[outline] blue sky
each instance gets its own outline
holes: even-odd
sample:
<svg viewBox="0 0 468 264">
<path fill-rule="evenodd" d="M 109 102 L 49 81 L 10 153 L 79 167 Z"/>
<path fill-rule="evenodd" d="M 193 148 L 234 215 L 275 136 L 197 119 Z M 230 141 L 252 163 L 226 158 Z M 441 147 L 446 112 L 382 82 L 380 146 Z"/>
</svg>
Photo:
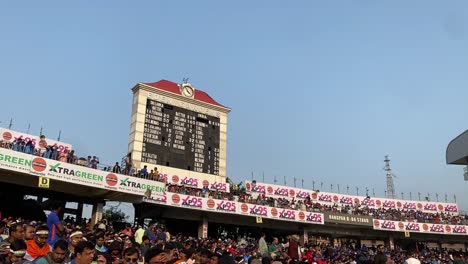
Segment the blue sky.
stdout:
<svg viewBox="0 0 468 264">
<path fill-rule="evenodd" d="M 32 132 L 38 134 L 42 125 L 46 135 L 55 138 L 62 129 L 62 140 L 71 143 L 83 155 L 97 155 L 108 164 L 121 159 L 127 149 L 132 97 L 130 88 L 139 82 L 151 82 L 163 79 L 179 82 L 188 76 L 191 83 L 231 109 L 228 128 L 228 175 L 237 181 L 249 179 L 252 171 L 259 180 L 263 172 L 268 183 L 287 175 L 288 185 L 292 185 L 292 178 L 305 179 L 305 187 L 312 188 L 312 180 L 324 183 L 324 190 L 340 184 L 342 193 L 346 186 L 374 189 L 378 196 L 383 196 L 385 187 L 384 155 L 390 155 L 398 197 L 403 191 L 406 199 L 412 193 L 448 194 L 451 201 L 455 193 L 462 208 L 468 210 L 468 188 L 462 177 L 462 167 L 445 165 L 445 149 L 450 140 L 468 128 L 466 121 L 468 114 L 468 3 L 464 1 L 355 1 L 133 1 L 6 1 L 0 3 L 0 64 L 2 100 L 1 126 L 14 117 L 14 130 L 26 131 L 29 122 Z"/>
</svg>

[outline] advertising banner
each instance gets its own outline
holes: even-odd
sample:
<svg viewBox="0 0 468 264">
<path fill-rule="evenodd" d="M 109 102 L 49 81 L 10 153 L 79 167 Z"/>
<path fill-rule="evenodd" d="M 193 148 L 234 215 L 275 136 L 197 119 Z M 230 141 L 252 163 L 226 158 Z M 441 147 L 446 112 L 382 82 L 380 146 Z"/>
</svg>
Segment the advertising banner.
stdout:
<svg viewBox="0 0 468 264">
<path fill-rule="evenodd" d="M 343 194 L 332 193 L 328 192 L 314 191 L 271 184 L 248 181 L 245 181 L 246 191 L 253 196 L 263 194 L 267 197 L 297 199 L 306 199 L 308 196 L 313 202 L 325 205 L 331 205 L 336 204 L 344 206 L 352 206 L 359 205 L 377 209 L 382 208 L 405 210 L 417 210 L 428 213 L 434 213 L 443 212 L 455 215 L 459 214 L 458 206 L 454 203 L 431 202 L 425 201 L 414 201 L 394 199 L 381 198 Z"/>
<path fill-rule="evenodd" d="M 165 183 L 154 181 L 123 175 L 111 173 L 77 165 L 60 162 L 6 149 L 0 149 L 0 169 L 10 170 L 22 173 L 31 174 L 40 177 L 45 177 L 49 179 L 97 188 L 111 190 L 136 195 L 156 197 L 164 195 L 165 191 Z"/>
<path fill-rule="evenodd" d="M 24 142 L 26 143 L 30 141 L 32 141 L 32 143 L 35 147 L 36 149 L 40 147 L 45 147 L 49 145 L 52 146 L 56 144 L 60 153 L 61 152 L 68 150 L 69 152 L 72 148 L 72 145 L 67 143 L 61 142 L 47 138 L 45 140 L 41 141 L 39 136 L 30 135 L 28 134 L 15 131 L 4 128 L 0 128 L 0 140 L 6 141 L 12 143 L 17 139 L 21 138 L 26 141 Z"/>
<path fill-rule="evenodd" d="M 214 212 L 230 214 L 236 214 L 262 218 L 263 219 L 270 219 L 308 223 L 313 224 L 324 224 L 324 218 L 323 214 L 286 209 L 232 201 L 221 200 L 209 198 L 198 197 L 175 193 L 166 192 L 165 196 L 152 199 L 144 199 L 145 202 L 160 204 L 171 206 L 193 209 Z"/>
<path fill-rule="evenodd" d="M 405 222 L 399 221 L 394 221 L 374 219 L 373 222 L 373 228 L 376 230 L 392 231 L 403 232 L 407 232 L 428 233 L 435 234 L 458 235 L 468 235 L 467 230 L 467 226 L 461 225 L 438 224 L 428 223 Z"/>
<path fill-rule="evenodd" d="M 166 183 L 180 186 L 184 186 L 193 188 L 202 189 L 205 187 L 209 188 L 210 191 L 214 191 L 225 192 L 230 193 L 230 187 L 229 183 L 224 182 L 214 179 L 204 179 L 195 175 L 191 176 L 183 176 L 175 174 L 163 173 L 159 173 L 160 179 L 165 179 Z M 216 178 L 221 178 L 220 176 Z"/>
</svg>

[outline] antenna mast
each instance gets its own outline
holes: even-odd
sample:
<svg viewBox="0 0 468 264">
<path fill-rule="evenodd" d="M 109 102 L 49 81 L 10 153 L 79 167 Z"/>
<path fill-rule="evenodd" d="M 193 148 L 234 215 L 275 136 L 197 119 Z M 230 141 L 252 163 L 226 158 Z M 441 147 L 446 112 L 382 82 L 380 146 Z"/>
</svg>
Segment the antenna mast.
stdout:
<svg viewBox="0 0 468 264">
<path fill-rule="evenodd" d="M 386 178 L 387 188 L 386 197 L 390 199 L 395 199 L 395 190 L 393 180 L 393 175 L 391 171 L 390 165 L 390 161 L 388 157 L 388 155 L 386 155 L 384 160 L 385 164 Z"/>
</svg>

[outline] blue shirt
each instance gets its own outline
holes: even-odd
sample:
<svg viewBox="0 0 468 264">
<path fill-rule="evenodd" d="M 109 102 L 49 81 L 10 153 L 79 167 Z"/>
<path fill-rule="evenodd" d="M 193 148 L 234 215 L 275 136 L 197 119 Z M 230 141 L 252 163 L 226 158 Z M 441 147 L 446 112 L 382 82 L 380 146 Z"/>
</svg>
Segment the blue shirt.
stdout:
<svg viewBox="0 0 468 264">
<path fill-rule="evenodd" d="M 47 219 L 47 227 L 49 228 L 49 232 L 47 241 L 49 245 L 53 246 L 55 242 L 59 240 L 60 238 L 57 233 L 59 232 L 58 228 L 61 223 L 59 218 L 57 214 L 56 213 L 52 211 L 49 215 Z"/>
</svg>

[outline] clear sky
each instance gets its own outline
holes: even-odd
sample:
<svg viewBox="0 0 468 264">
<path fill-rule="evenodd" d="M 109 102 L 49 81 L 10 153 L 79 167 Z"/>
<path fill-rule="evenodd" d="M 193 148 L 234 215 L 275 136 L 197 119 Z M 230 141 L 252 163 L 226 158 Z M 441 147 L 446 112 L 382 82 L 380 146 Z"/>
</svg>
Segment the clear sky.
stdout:
<svg viewBox="0 0 468 264">
<path fill-rule="evenodd" d="M 445 150 L 449 141 L 468 128 L 468 1 L 376 1 L 366 0 L 344 1 L 270 1 L 0 1 L 0 73 L 2 101 L 1 126 L 6 126 L 10 118 L 14 118 L 13 130 L 26 131 L 29 122 L 32 133 L 38 134 L 42 125 L 46 135 L 55 139 L 62 129 L 62 140 L 74 145 L 81 155 L 98 155 L 107 165 L 120 160 L 127 150 L 132 96 L 130 88 L 139 82 L 151 82 L 163 79 L 179 82 L 186 76 L 195 87 L 207 92 L 220 103 L 232 108 L 228 125 L 228 175 L 236 181 L 250 179 L 252 170 L 258 180 L 263 173 L 268 183 L 287 175 L 287 185 L 292 185 L 294 176 L 305 181 L 305 188 L 312 188 L 312 181 L 323 182 L 325 192 L 339 184 L 343 193 L 348 184 L 353 194 L 357 185 L 362 195 L 366 186 L 382 197 L 386 188 L 383 155 L 390 155 L 398 196 L 421 193 L 439 194 L 441 201 L 446 192 L 452 202 L 455 193 L 462 208 L 468 210 L 468 183 L 463 181 L 463 167 L 445 165 Z"/>
</svg>

